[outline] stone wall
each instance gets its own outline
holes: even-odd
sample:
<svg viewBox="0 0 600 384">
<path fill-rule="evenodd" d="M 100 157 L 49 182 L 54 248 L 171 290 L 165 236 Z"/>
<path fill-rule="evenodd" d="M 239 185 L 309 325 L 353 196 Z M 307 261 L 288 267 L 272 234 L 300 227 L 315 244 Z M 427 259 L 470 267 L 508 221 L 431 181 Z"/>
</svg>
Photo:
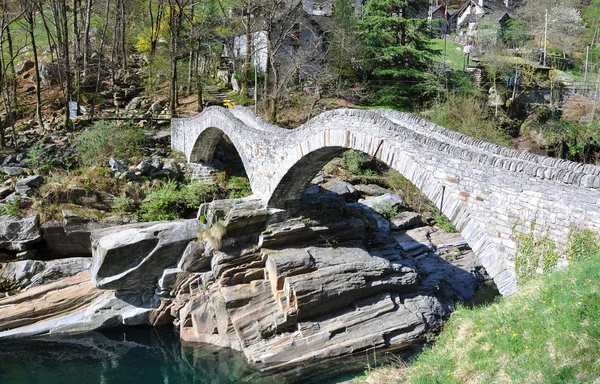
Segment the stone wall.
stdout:
<svg viewBox="0 0 600 384">
<path fill-rule="evenodd" d="M 388 110 L 370 111 L 343 109 L 325 112 L 298 128 L 290 130 L 270 125 L 244 106 L 227 109 L 213 106 L 194 118 L 173 120 L 172 147 L 184 153 L 190 162 L 209 162 L 222 132 L 229 137 L 240 154 L 255 196 L 274 207 L 282 207 L 298 198 L 313 177 L 330 159 L 349 148 L 372 155 L 397 170 L 410 180 L 449 217 L 468 242 L 503 294 L 513 294 L 517 289 L 514 264 L 516 251 L 515 232 L 525 232 L 534 220 L 536 233 L 546 233 L 560 245 L 565 245 L 571 223 L 600 230 L 599 192 L 600 184 L 600 168 L 501 147 L 454 132 L 412 115 Z"/>
</svg>

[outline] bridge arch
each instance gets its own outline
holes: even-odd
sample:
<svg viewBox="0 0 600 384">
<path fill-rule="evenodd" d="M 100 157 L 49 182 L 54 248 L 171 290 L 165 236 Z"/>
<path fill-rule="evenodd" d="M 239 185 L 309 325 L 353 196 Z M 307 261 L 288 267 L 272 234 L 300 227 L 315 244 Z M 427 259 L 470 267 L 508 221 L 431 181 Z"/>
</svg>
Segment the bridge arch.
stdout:
<svg viewBox="0 0 600 384">
<path fill-rule="evenodd" d="M 173 119 L 172 147 L 184 152 L 189 160 L 203 160 L 211 154 L 210 144 L 219 130 L 228 135 L 242 157 L 254 195 L 273 207 L 280 207 L 300 196 L 312 178 L 330 159 L 348 149 L 354 149 L 375 157 L 403 175 L 438 207 L 444 201 L 441 210 L 459 230 L 494 280 L 502 294 L 511 294 L 517 290 L 514 259 L 517 249 L 515 230 L 525 232 L 535 218 L 535 232 L 547 234 L 560 246 L 566 245 L 570 223 L 582 224 L 600 232 L 600 168 L 537 155 L 501 147 L 450 131 L 413 115 L 387 110 L 366 111 L 345 109 L 325 112 L 297 129 L 289 130 L 270 125 L 246 108 L 236 107 L 232 109 L 210 108 L 194 119 Z"/>
</svg>

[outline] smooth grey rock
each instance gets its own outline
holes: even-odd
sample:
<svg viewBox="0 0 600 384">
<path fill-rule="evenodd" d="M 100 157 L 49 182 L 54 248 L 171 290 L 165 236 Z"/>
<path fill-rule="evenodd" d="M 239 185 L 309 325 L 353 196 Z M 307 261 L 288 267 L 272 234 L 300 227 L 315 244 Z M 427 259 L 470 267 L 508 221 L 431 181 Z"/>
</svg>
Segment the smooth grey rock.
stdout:
<svg viewBox="0 0 600 384">
<path fill-rule="evenodd" d="M 154 179 L 177 179 L 179 175 L 175 172 L 169 169 L 161 169 L 156 171 L 155 171 L 150 174 L 150 177 Z"/>
<path fill-rule="evenodd" d="M 375 184 L 357 184 L 359 185 L 354 185 L 354 187 L 357 191 L 366 196 L 378 196 L 390 193 L 394 193 L 393 192 L 387 189 Z"/>
<path fill-rule="evenodd" d="M 125 109 L 129 111 L 140 109 L 143 99 L 143 97 L 137 96 L 139 97 L 135 97 L 126 105 Z"/>
<path fill-rule="evenodd" d="M 151 325 L 155 313 L 159 303 L 157 297 L 144 301 L 135 296 L 127 296 L 114 292 L 107 292 L 103 294 L 96 293 L 85 295 L 90 296 L 88 300 L 84 300 L 85 305 L 80 305 L 74 309 L 68 310 L 63 309 L 57 313 L 52 313 L 57 309 L 50 309 L 51 316 L 45 316 L 33 323 L 23 321 L 25 325 L 8 330 L 0 331 L 0 339 L 8 340 L 39 335 L 55 335 L 80 333 L 117 327 L 125 325 L 129 326 L 142 325 Z M 68 296 L 63 299 L 68 302 L 73 302 L 72 290 Z M 4 298 L 0 306 L 12 298 Z"/>
<path fill-rule="evenodd" d="M 33 68 L 34 68 L 35 64 L 30 60 L 26 60 L 24 61 L 19 63 L 15 65 L 15 71 L 17 75 L 21 75 Z"/>
<path fill-rule="evenodd" d="M 0 189 L 0 199 L 4 199 L 8 196 L 15 192 L 15 189 L 10 186 L 1 186 Z"/>
<path fill-rule="evenodd" d="M 421 215 L 415 212 L 400 212 L 399 214 L 393 217 L 390 221 L 390 228 L 393 230 L 398 230 L 409 229 L 417 227 L 423 225 L 422 219 Z"/>
<path fill-rule="evenodd" d="M 180 171 L 179 167 L 176 161 L 172 159 L 168 159 L 164 162 L 163 169 L 164 169 L 173 171 L 175 173 L 179 173 Z"/>
<path fill-rule="evenodd" d="M 162 111 L 163 107 L 163 103 L 159 101 L 152 103 L 148 110 L 148 113 L 157 113 Z"/>
<path fill-rule="evenodd" d="M 360 200 L 359 199 L 359 203 L 364 205 L 370 208 L 376 212 L 384 215 L 388 214 L 392 212 L 398 207 L 403 205 L 404 201 L 401 196 L 396 194 L 386 193 L 386 194 L 368 199 Z"/>
<path fill-rule="evenodd" d="M 352 184 L 343 181 L 337 180 L 332 180 L 322 185 L 323 189 L 337 194 L 345 198 L 349 198 L 353 197 L 357 195 L 357 191 L 355 189 Z"/>
<path fill-rule="evenodd" d="M 204 242 L 198 241 L 193 241 L 188 244 L 177 266 L 181 270 L 189 272 L 197 272 L 206 271 L 210 269 L 211 258 L 205 257 L 204 252 Z"/>
<path fill-rule="evenodd" d="M 41 186 L 44 182 L 44 177 L 39 175 L 35 175 L 27 177 L 17 180 L 16 185 L 17 187 L 24 186 L 31 188 L 37 188 Z"/>
<path fill-rule="evenodd" d="M 177 263 L 189 243 L 197 239 L 200 223 L 196 219 L 172 222 L 135 224 L 114 228 L 110 228 L 94 231 L 91 236 L 93 252 L 92 280 L 96 287 L 104 289 L 131 290 L 133 291 L 145 288 L 153 289 L 156 285 L 165 268 Z"/>
<path fill-rule="evenodd" d="M 49 261 L 31 260 L 25 260 L 3 264 L 0 270 L 0 277 L 13 282 L 18 289 L 23 289 L 47 284 L 76 274 L 91 267 L 91 259 L 87 258 L 70 258 L 68 259 L 61 259 Z"/>
<path fill-rule="evenodd" d="M 137 181 L 141 178 L 139 174 L 133 171 L 129 170 L 120 174 L 118 178 L 120 180 L 133 181 Z"/>
<path fill-rule="evenodd" d="M 32 249 L 36 243 L 40 242 L 42 239 L 38 216 L 32 217 L 19 218 L 11 216 L 5 215 L 0 217 L 0 248 L 15 251 L 22 251 Z"/>
<path fill-rule="evenodd" d="M 60 255 L 77 256 L 84 256 L 91 257 L 92 251 L 90 236 L 92 231 L 104 228 L 109 225 L 100 223 L 95 218 L 84 216 L 71 216 L 67 215 L 63 221 L 50 221 L 46 222 L 41 226 L 43 237 L 45 241 L 46 248 Z"/>
<path fill-rule="evenodd" d="M 162 297 L 167 297 L 171 296 L 173 289 L 176 288 L 177 282 L 181 280 L 190 273 L 188 273 L 178 268 L 168 268 L 163 271 L 163 273 L 158 282 L 157 294 Z"/>
<path fill-rule="evenodd" d="M 149 162 L 143 161 L 136 166 L 136 169 L 140 171 L 142 174 L 143 175 L 148 175 L 157 169 L 152 165 Z"/>
<path fill-rule="evenodd" d="M 21 167 L 13 166 L 0 166 L 0 172 L 2 172 L 12 177 L 17 176 L 19 176 L 25 173 L 25 169 Z"/>
<path fill-rule="evenodd" d="M 109 165 L 113 171 L 120 172 L 120 173 L 125 172 L 129 169 L 122 163 L 122 162 L 111 157 L 109 160 Z"/>
</svg>

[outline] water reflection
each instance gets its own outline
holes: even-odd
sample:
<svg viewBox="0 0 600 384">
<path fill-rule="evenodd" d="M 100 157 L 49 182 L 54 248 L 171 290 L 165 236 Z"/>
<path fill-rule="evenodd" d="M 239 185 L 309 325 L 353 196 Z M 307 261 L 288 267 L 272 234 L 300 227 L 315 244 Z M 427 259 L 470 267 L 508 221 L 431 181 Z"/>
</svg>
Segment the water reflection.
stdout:
<svg viewBox="0 0 600 384">
<path fill-rule="evenodd" d="M 170 327 L 157 328 L 131 327 L 101 333 L 97 332 L 58 338 L 52 337 L 10 341 L 0 341 L 0 383 L 49 383 L 81 384 L 144 383 L 162 383 L 166 384 L 195 383 L 219 384 L 224 383 L 334 383 L 344 379 L 349 379 L 364 372 L 369 358 L 373 364 L 372 353 L 351 358 L 332 359 L 322 363 L 288 369 L 279 372 L 273 371 L 264 372 L 248 365 L 242 353 L 230 350 L 202 345 L 183 345 Z"/>
</svg>

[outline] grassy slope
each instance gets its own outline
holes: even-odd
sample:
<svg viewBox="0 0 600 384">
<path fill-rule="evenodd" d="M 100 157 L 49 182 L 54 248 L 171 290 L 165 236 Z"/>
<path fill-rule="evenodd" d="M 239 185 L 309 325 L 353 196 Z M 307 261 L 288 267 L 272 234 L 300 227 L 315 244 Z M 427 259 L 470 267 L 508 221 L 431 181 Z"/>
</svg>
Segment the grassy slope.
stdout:
<svg viewBox="0 0 600 384">
<path fill-rule="evenodd" d="M 463 70 L 464 65 L 464 61 L 463 46 L 459 44 L 453 42 L 448 39 L 446 42 L 446 56 L 445 60 L 449 67 L 455 70 Z M 431 44 L 432 48 L 440 51 L 440 55 L 438 59 L 441 63 L 444 59 L 444 39 L 432 39 Z"/>
<path fill-rule="evenodd" d="M 577 262 L 564 270 L 542 278 L 527 285 L 516 295 L 489 306 L 471 310 L 462 308 L 454 313 L 434 346 L 425 350 L 411 367 L 402 371 L 398 380 L 419 383 L 490 383 L 495 382 L 536 383 L 597 382 L 600 375 L 600 256 L 589 260 Z"/>
</svg>

